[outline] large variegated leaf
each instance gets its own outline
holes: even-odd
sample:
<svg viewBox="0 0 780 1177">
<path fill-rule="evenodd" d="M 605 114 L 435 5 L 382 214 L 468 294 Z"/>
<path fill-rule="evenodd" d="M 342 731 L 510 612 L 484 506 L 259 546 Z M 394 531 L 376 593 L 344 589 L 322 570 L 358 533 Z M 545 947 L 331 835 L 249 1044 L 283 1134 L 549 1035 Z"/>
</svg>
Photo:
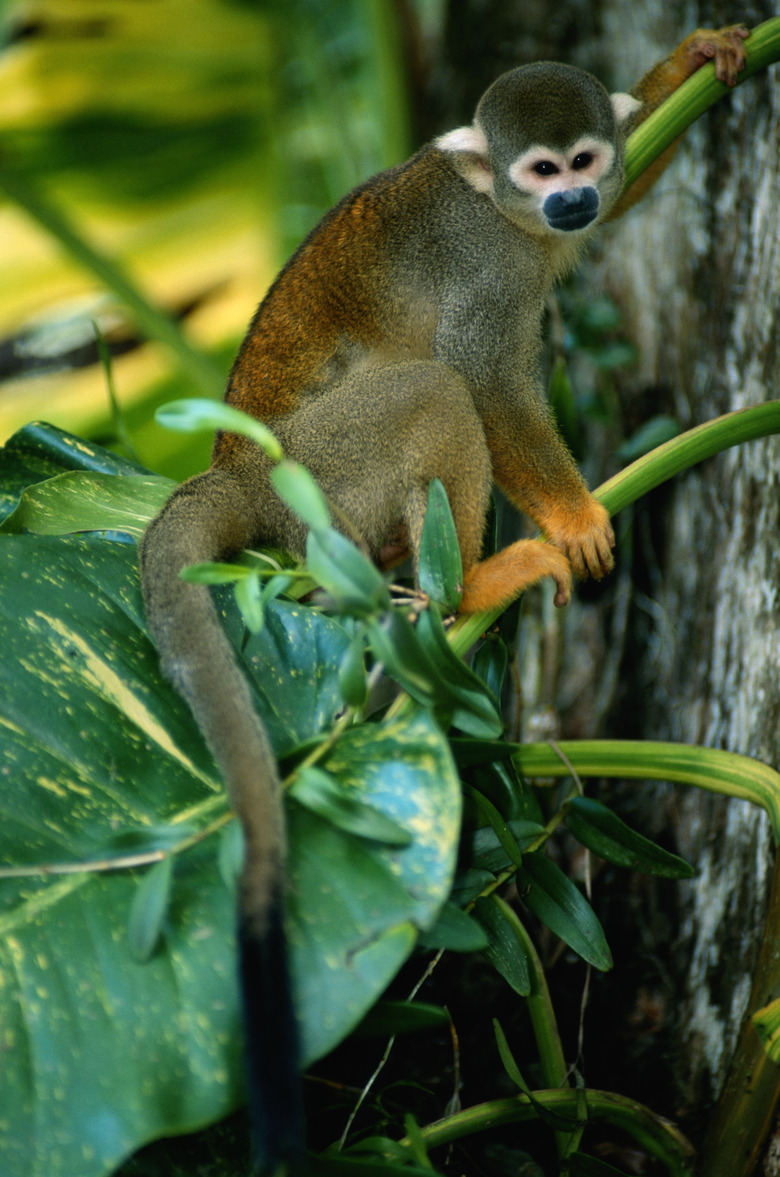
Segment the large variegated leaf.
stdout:
<svg viewBox="0 0 780 1177">
<path fill-rule="evenodd" d="M 242 1099 L 241 1038 L 233 969 L 234 896 L 225 837 L 233 825 L 212 761 L 185 706 L 159 675 L 156 653 L 144 632 L 134 545 L 92 536 L 0 535 L 0 761 L 5 782 L 0 798 L 0 976 L 0 1023 L 4 1027 L 3 1096 L 0 1114 L 0 1170 L 9 1177 L 99 1177 L 146 1140 L 206 1125 Z M 362 837 L 291 799 L 289 809 L 291 894 L 289 930 L 306 1057 L 310 1061 L 335 1045 L 367 1011 L 409 953 L 419 928 L 432 926 L 451 883 L 459 819 L 459 785 L 446 741 L 427 712 L 414 711 L 395 721 L 349 729 L 318 761 L 349 800 L 379 815 L 372 829 L 394 831 L 393 838 Z M 241 651 L 278 753 L 286 755 L 328 732 L 342 705 L 338 669 L 352 637 L 341 623 L 292 602 L 269 604 L 267 628 Z M 134 901 L 154 859 L 175 851 L 170 904 L 145 921 Z M 74 874 L 42 873 L 44 867 L 91 863 Z M 228 633 L 239 639 L 239 620 L 230 610 Z M 30 872 L 8 877 L 8 867 Z"/>
</svg>

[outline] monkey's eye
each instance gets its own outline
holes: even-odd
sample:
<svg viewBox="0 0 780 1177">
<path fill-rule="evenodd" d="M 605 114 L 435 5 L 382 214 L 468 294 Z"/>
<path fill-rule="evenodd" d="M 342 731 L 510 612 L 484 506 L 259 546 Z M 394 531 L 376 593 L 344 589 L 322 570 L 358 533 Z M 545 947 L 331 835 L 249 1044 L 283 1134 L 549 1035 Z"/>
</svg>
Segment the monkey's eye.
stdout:
<svg viewBox="0 0 780 1177">
<path fill-rule="evenodd" d="M 533 171 L 540 176 L 546 176 L 558 174 L 559 170 L 558 166 L 549 160 L 543 160 L 536 163 L 533 167 Z"/>
<path fill-rule="evenodd" d="M 572 163 L 572 168 L 575 170 L 579 170 L 587 168 L 593 162 L 593 155 L 589 152 L 580 152 L 575 158 Z"/>
</svg>

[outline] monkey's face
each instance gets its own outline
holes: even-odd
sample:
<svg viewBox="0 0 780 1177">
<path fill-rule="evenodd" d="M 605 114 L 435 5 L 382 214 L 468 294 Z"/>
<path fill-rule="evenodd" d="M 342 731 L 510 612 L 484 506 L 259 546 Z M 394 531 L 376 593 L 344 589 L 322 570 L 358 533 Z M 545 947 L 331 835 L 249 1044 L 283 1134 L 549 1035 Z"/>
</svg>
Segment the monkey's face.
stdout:
<svg viewBox="0 0 780 1177">
<path fill-rule="evenodd" d="M 489 195 L 504 216 L 535 234 L 575 234 L 590 230 L 609 210 L 619 194 L 622 182 L 623 124 L 638 107 L 636 100 L 625 94 L 609 95 L 599 81 L 579 69 L 555 63 L 537 63 L 505 73 L 488 89 L 478 105 L 474 124 L 443 135 L 435 145 L 449 154 L 459 173 L 479 192 Z"/>
<path fill-rule="evenodd" d="M 537 219 L 541 228 L 559 232 L 570 232 L 584 229 L 595 221 L 601 208 L 599 186 L 605 178 L 611 179 L 615 164 L 615 149 L 609 142 L 585 135 L 563 152 L 540 145 L 534 145 L 515 159 L 506 170 L 510 187 L 503 200 L 511 208 L 507 211 L 524 214 L 523 218 Z"/>
</svg>

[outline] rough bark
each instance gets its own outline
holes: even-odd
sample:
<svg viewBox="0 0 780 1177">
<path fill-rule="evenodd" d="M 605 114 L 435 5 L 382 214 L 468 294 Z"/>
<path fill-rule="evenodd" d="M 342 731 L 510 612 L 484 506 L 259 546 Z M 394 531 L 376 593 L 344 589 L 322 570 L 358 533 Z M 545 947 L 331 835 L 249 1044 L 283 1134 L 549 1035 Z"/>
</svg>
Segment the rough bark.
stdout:
<svg viewBox="0 0 780 1177">
<path fill-rule="evenodd" d="M 525 629 L 525 733 L 538 740 L 552 733 L 670 739 L 740 752 L 780 766 L 780 442 L 774 438 L 724 453 L 638 506 L 631 526 L 623 525 L 621 561 L 608 597 L 582 600 L 568 611 L 562 655 L 545 613 Z M 643 203 L 607 232 L 583 279 L 587 290 L 607 290 L 621 311 L 625 334 L 636 344 L 638 361 L 618 378 L 619 403 L 628 431 L 656 413 L 671 413 L 686 428 L 732 409 L 780 398 L 780 69 L 776 67 L 733 93 L 689 132 L 674 164 Z M 657 985 L 645 991 L 648 1053 L 665 1037 L 652 1028 L 663 1023 L 675 1094 L 666 1113 L 688 1116 L 688 1130 L 706 1134 L 706 1108 L 721 1090 L 746 1006 L 762 933 L 772 855 L 767 823 L 757 808 L 700 793 L 649 785 L 622 798 L 636 825 L 652 836 L 665 828 L 699 873 L 694 881 L 675 888 L 642 890 L 627 898 L 615 925 L 637 914 L 646 958 L 657 962 Z M 777 13 L 769 0 L 732 11 L 721 4 L 670 6 L 659 0 L 605 0 L 584 7 L 576 2 L 556 4 L 553 23 L 531 5 L 452 3 L 447 80 L 459 79 L 453 94 L 471 96 L 491 77 L 517 62 L 550 56 L 589 68 L 614 89 L 625 88 L 697 26 L 719 26 L 740 19 L 753 26 Z M 480 41 L 479 66 L 451 46 L 472 46 Z M 618 1008 L 622 997 L 612 989 L 601 998 L 604 1008 Z M 450 124 L 470 116 L 452 100 Z"/>
<path fill-rule="evenodd" d="M 617 227 L 603 250 L 600 270 L 638 347 L 639 365 L 622 391 L 626 399 L 655 389 L 659 402 L 687 427 L 729 410 L 778 397 L 777 376 L 780 364 L 780 246 L 777 193 L 780 182 L 780 78 L 776 69 L 741 88 L 693 129 L 659 188 Z M 777 765 L 780 761 L 780 485 L 780 447 L 774 438 L 732 450 L 676 482 L 664 507 L 662 541 L 653 556 L 662 571 L 656 580 L 643 648 L 625 681 L 623 700 L 641 701 L 641 735 L 731 749 Z M 746 1004 L 763 921 L 771 855 L 766 820 L 751 806 L 684 791 L 676 799 L 672 818 L 678 846 L 698 867 L 698 879 L 679 890 L 680 924 L 675 965 L 685 966 L 679 1029 L 682 1046 L 678 1074 L 687 1104 L 700 1106 L 720 1091 Z M 651 38 L 670 21 L 669 8 L 648 0 L 638 5 Z M 613 2 L 603 8 L 608 43 L 615 44 L 622 6 Z M 730 15 L 699 7 L 690 24 L 724 23 Z M 753 24 L 772 15 L 767 4 L 749 15 Z M 679 26 L 667 43 L 674 44 L 689 29 Z M 613 723 L 622 728 L 619 708 Z"/>
</svg>

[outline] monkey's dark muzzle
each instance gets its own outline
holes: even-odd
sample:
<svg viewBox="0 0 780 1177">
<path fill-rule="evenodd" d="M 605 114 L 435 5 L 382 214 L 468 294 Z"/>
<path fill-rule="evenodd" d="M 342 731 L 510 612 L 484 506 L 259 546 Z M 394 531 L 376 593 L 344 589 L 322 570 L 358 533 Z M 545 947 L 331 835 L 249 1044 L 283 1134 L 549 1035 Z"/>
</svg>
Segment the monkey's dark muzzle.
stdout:
<svg viewBox="0 0 780 1177">
<path fill-rule="evenodd" d="M 568 231 L 583 229 L 593 221 L 597 215 L 599 207 L 599 196 L 595 188 L 587 187 L 554 193 L 544 201 L 543 211 L 550 227 L 557 230 Z"/>
</svg>

